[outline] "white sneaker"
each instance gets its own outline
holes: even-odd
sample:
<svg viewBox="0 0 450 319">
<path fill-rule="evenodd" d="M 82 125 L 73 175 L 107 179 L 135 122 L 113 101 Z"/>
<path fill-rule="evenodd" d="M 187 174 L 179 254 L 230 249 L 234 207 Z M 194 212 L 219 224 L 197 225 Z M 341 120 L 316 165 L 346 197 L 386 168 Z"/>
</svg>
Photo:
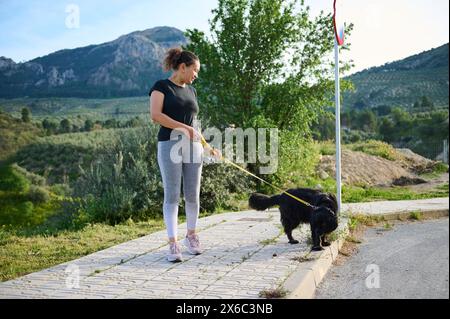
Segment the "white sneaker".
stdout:
<svg viewBox="0 0 450 319">
<path fill-rule="evenodd" d="M 179 262 L 183 261 L 181 251 L 181 249 L 178 243 L 174 242 L 176 243 L 169 243 L 169 251 L 167 255 L 167 260 L 171 262 Z"/>
<path fill-rule="evenodd" d="M 188 249 L 189 253 L 193 255 L 197 255 L 202 253 L 202 250 L 199 242 L 199 238 L 198 235 L 194 234 L 194 235 L 185 236 L 187 237 L 183 240 L 183 243 L 186 247 Z"/>
</svg>

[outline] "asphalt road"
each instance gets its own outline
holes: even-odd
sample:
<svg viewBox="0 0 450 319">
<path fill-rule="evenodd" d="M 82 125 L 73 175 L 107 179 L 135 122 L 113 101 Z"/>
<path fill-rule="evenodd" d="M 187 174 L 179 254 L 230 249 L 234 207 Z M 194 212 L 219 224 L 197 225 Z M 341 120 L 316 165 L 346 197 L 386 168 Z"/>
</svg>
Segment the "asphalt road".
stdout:
<svg viewBox="0 0 450 319">
<path fill-rule="evenodd" d="M 358 245 L 358 252 L 347 259 L 343 265 L 332 267 L 316 290 L 316 299 L 409 299 L 449 299 L 449 218 L 434 220 L 396 223 L 390 231 L 382 228 L 369 228 L 363 237 L 362 243 Z"/>
</svg>

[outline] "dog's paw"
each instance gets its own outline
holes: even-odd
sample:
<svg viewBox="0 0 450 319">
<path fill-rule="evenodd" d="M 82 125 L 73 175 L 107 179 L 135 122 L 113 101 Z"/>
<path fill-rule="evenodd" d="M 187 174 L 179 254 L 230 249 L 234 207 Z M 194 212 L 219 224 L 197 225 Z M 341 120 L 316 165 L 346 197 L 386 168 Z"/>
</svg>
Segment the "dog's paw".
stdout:
<svg viewBox="0 0 450 319">
<path fill-rule="evenodd" d="M 321 251 L 325 249 L 320 246 L 315 246 L 311 248 L 311 251 Z"/>
<path fill-rule="evenodd" d="M 329 242 L 322 242 L 322 246 L 326 247 L 331 245 L 331 243 Z"/>
<path fill-rule="evenodd" d="M 300 242 L 297 240 L 292 240 L 288 242 L 291 244 L 297 244 Z"/>
</svg>

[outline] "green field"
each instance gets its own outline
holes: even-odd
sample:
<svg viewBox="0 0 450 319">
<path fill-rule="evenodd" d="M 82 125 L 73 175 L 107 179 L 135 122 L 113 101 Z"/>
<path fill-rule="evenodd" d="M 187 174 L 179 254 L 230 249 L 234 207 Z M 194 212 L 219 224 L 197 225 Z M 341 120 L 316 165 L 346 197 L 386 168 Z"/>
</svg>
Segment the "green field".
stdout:
<svg viewBox="0 0 450 319">
<path fill-rule="evenodd" d="M 67 118 L 74 122 L 74 124 L 79 124 L 86 119 L 97 120 L 103 120 L 111 118 L 122 120 L 126 120 L 138 116 L 148 118 L 149 110 L 149 102 L 148 97 L 141 97 L 120 98 L 112 99 L 93 99 L 71 98 L 27 98 L 5 99 L 0 99 L 0 106 L 6 112 L 16 117 L 20 117 L 20 112 L 23 107 L 28 107 L 30 110 L 34 119 L 40 121 L 47 117 L 51 118 L 58 121 Z"/>
<path fill-rule="evenodd" d="M 350 109 L 356 107 L 358 102 L 362 102 L 367 106 L 372 107 L 382 105 L 392 105 L 397 106 L 410 107 L 423 96 L 429 97 L 437 108 L 448 107 L 449 103 L 448 86 L 449 72 L 448 67 L 431 70 L 426 70 L 383 72 L 357 74 L 348 78 L 354 83 L 356 90 L 351 93 L 344 94 L 343 99 L 343 108 Z"/>
</svg>

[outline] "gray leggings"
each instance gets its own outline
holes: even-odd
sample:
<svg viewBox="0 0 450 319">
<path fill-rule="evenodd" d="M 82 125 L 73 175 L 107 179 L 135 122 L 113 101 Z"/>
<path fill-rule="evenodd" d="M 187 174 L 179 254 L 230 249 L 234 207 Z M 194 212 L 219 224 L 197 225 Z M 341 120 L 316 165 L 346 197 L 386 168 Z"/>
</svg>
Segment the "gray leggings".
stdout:
<svg viewBox="0 0 450 319">
<path fill-rule="evenodd" d="M 183 181 L 183 191 L 185 203 L 185 208 L 188 230 L 195 230 L 198 218 L 200 205 L 200 185 L 202 165 L 203 146 L 198 142 L 194 142 L 185 137 L 179 136 L 176 140 L 162 141 L 158 142 L 158 152 L 157 156 L 162 178 L 164 189 L 164 194 L 163 215 L 169 238 L 177 238 L 178 212 L 182 179 Z"/>
</svg>

